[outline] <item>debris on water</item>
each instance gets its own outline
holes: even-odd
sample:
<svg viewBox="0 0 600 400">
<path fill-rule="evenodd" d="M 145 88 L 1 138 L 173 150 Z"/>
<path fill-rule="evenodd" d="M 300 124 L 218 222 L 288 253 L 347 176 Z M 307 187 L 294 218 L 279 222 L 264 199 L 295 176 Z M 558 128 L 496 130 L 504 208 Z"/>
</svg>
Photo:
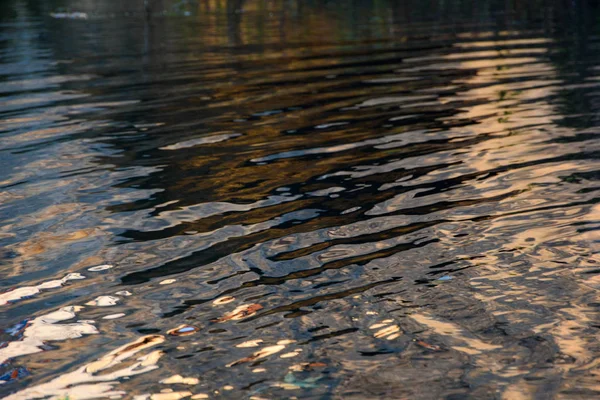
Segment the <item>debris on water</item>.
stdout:
<svg viewBox="0 0 600 400">
<path fill-rule="evenodd" d="M 177 383 L 188 385 L 195 385 L 199 383 L 199 379 L 198 378 L 188 377 L 183 377 L 180 375 L 174 375 L 170 377 L 160 381 L 159 383 L 164 384 L 179 384 Z"/>
<path fill-rule="evenodd" d="M 175 328 L 168 331 L 166 332 L 170 335 L 177 336 L 186 336 L 191 335 L 195 333 L 199 330 L 198 328 L 190 325 L 183 324 Z"/>
<path fill-rule="evenodd" d="M 223 387 L 223 390 L 228 391 L 233 390 L 234 388 L 234 387 L 230 385 L 227 385 Z"/>
<path fill-rule="evenodd" d="M 95 267 L 88 268 L 88 271 L 95 272 L 101 271 L 113 268 L 113 265 L 107 264 L 102 264 L 104 265 L 93 266 Z"/>
<path fill-rule="evenodd" d="M 239 320 L 250 316 L 254 314 L 259 310 L 263 308 L 260 304 L 247 304 L 246 305 L 242 305 L 236 308 L 231 312 L 219 318 L 213 320 L 213 322 L 219 322 L 219 323 L 231 320 Z"/>
<path fill-rule="evenodd" d="M 57 19 L 67 19 L 80 20 L 84 20 L 88 19 L 88 14 L 84 12 L 56 12 L 50 13 L 50 17 Z"/>
</svg>

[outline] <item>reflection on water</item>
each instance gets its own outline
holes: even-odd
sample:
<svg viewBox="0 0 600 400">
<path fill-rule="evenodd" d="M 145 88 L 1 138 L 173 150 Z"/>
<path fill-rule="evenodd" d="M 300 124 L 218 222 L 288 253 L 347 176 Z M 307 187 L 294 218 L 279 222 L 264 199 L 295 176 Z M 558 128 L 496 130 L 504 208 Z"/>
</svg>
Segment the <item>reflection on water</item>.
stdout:
<svg viewBox="0 0 600 400">
<path fill-rule="evenodd" d="M 0 18 L 0 328 L 0 395 L 13 399 L 68 398 L 202 399 L 207 398 L 449 398 L 590 398 L 599 395 L 600 257 L 598 253 L 600 148 L 594 140 L 599 128 L 600 82 L 599 33 L 592 22 L 597 9 L 586 2 L 512 2 L 356 1 L 350 4 L 288 0 L 170 1 L 120 2 L 10 0 Z"/>
</svg>

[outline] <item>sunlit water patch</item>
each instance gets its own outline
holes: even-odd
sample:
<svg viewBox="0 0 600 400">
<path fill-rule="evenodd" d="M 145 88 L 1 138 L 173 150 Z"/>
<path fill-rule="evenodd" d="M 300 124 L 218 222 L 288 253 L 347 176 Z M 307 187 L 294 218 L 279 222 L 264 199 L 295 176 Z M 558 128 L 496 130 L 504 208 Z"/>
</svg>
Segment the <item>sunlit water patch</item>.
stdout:
<svg viewBox="0 0 600 400">
<path fill-rule="evenodd" d="M 588 2 L 510 5 L 505 2 L 372 2 L 238 1 L 176 2 L 149 0 L 146 4 L 108 1 L 33 4 L 10 0 L 0 19 L 0 393 L 8 399 L 125 398 L 157 400 L 223 398 L 463 399 L 591 398 L 599 395 L 600 257 L 598 253 L 600 157 L 598 110 L 600 95 L 599 33 L 592 18 L 598 10 Z"/>
</svg>

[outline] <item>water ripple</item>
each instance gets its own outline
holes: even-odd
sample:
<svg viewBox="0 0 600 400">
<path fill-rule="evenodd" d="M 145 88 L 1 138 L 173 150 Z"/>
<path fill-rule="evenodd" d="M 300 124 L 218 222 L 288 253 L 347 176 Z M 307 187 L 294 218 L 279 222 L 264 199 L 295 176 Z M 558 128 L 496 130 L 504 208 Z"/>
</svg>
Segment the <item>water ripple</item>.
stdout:
<svg viewBox="0 0 600 400">
<path fill-rule="evenodd" d="M 275 1 L 178 2 L 149 0 L 149 7 L 108 0 L 89 7 L 85 2 L 31 4 L 10 0 L 0 22 L 0 302 L 0 395 L 10 399 L 65 398 L 127 398 L 159 400 L 186 398 L 487 398 L 589 398 L 597 396 L 599 276 L 599 119 L 599 34 L 592 20 L 598 7 L 587 1 L 539 6 L 493 1 L 474 6 L 465 2 L 356 2 L 346 8 L 329 2 Z"/>
</svg>

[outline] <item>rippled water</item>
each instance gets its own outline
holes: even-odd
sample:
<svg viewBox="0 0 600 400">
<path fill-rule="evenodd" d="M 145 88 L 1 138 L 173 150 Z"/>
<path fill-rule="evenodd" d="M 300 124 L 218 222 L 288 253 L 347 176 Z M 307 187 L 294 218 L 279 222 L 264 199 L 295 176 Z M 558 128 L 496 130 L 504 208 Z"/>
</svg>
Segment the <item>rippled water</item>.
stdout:
<svg viewBox="0 0 600 400">
<path fill-rule="evenodd" d="M 0 394 L 10 399 L 150 398 L 160 400 L 183 398 L 506 399 L 591 398 L 600 394 L 600 272 L 598 251 L 600 156 L 600 34 L 594 20 L 598 10 L 586 2 L 465 2 L 324 2 L 295 0 L 162 3 L 150 0 L 151 9 L 116 1 L 33 2 L 9 0 L 0 17 L 0 329 Z"/>
</svg>

